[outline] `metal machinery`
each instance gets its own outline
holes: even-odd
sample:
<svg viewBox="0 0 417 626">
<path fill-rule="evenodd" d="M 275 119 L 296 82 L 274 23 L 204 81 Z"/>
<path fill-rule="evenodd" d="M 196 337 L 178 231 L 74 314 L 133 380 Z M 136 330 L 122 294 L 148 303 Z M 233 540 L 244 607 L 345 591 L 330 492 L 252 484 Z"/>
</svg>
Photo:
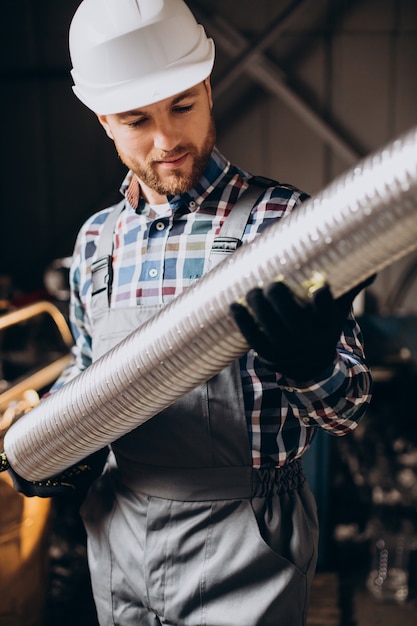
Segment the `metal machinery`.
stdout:
<svg viewBox="0 0 417 626">
<path fill-rule="evenodd" d="M 8 312 L 0 316 L 0 447 L 8 429 L 13 423 L 39 403 L 39 397 L 56 379 L 70 360 L 69 350 L 72 344 L 72 337 L 64 315 L 51 302 L 39 302 L 22 308 Z M 27 498 L 15 491 L 8 473 L 2 472 L 0 479 L 0 623 L 9 626 L 42 626 L 48 568 L 48 532 L 51 508 L 51 499 Z"/>
</svg>

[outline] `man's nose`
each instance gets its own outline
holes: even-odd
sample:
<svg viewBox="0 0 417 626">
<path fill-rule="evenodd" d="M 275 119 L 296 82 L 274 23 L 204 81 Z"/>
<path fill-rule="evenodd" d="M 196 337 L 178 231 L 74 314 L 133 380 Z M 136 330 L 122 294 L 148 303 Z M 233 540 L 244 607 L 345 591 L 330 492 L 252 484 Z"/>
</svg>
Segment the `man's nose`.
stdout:
<svg viewBox="0 0 417 626">
<path fill-rule="evenodd" d="M 168 151 L 173 150 L 177 145 L 179 141 L 178 133 L 174 125 L 168 121 L 158 123 L 156 128 L 154 136 L 154 147 L 159 150 Z"/>
</svg>

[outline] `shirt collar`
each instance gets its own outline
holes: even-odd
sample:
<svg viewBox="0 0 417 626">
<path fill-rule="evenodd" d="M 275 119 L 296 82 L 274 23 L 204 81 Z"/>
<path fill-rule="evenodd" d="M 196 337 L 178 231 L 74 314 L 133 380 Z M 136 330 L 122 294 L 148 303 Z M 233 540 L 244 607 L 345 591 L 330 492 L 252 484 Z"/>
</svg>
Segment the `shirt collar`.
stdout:
<svg viewBox="0 0 417 626">
<path fill-rule="evenodd" d="M 212 152 L 209 162 L 202 176 L 194 188 L 182 194 L 167 197 L 173 211 L 186 204 L 191 212 L 197 210 L 204 200 L 217 185 L 221 178 L 225 177 L 231 166 L 230 162 L 215 147 Z M 135 174 L 130 170 L 127 174 L 121 186 L 120 191 L 126 198 L 127 201 L 134 211 L 142 212 L 146 204 L 140 194 L 140 187 L 139 182 Z"/>
</svg>

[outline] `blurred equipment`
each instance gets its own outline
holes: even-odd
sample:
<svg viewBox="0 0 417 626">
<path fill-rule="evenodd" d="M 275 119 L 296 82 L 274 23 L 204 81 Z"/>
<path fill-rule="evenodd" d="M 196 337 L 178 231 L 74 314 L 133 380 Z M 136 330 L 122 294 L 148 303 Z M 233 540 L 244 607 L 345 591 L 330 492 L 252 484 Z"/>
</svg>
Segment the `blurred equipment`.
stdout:
<svg viewBox="0 0 417 626">
<path fill-rule="evenodd" d="M 348 437 L 335 440 L 332 462 L 332 508 L 335 544 L 333 551 L 342 591 L 344 610 L 352 610 L 353 590 L 366 589 L 370 597 L 384 604 L 417 606 L 417 441 L 415 397 L 417 381 L 417 318 L 416 312 L 417 276 L 417 262 L 414 254 L 390 290 L 381 292 L 380 300 L 371 299 L 362 316 L 357 318 L 363 333 L 367 358 L 371 366 L 374 382 L 372 403 L 357 429 Z"/>
<path fill-rule="evenodd" d="M 50 302 L 41 302 L 3 314 L 0 318 L 0 447 L 8 428 L 38 404 L 40 395 L 52 384 L 69 362 L 72 337 L 63 315 Z M 51 503 L 49 499 L 27 498 L 16 492 L 8 472 L 2 472 L 0 479 L 0 625 L 5 626 L 43 626 L 49 566 L 48 560 Z"/>
<path fill-rule="evenodd" d="M 44 285 L 49 295 L 54 299 L 58 301 L 69 301 L 70 297 L 69 274 L 72 257 L 64 257 L 53 260 L 53 262 L 48 265 L 44 273 Z"/>
<path fill-rule="evenodd" d="M 71 360 L 70 351 L 73 342 L 71 333 L 65 318 L 55 305 L 46 301 L 36 303 L 7 313 L 0 317 L 0 412 L 8 408 L 11 402 L 19 400 L 26 389 L 34 389 L 41 393 L 55 381 Z"/>
</svg>

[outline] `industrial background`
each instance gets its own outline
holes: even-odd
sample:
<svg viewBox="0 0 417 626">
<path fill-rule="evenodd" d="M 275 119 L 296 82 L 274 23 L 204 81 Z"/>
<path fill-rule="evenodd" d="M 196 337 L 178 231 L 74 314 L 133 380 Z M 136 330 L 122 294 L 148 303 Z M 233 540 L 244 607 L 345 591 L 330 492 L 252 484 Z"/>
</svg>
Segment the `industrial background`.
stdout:
<svg viewBox="0 0 417 626">
<path fill-rule="evenodd" d="M 213 80 L 219 146 L 228 158 L 250 171 L 297 185 L 310 194 L 317 192 L 356 161 L 417 124 L 415 61 L 417 54 L 417 3 L 413 0 L 251 0 L 190 0 L 189 4 L 215 41 L 217 54 Z M 79 0 L 23 0 L 2 4 L 0 56 L 2 141 L 0 240 L 0 275 L 11 277 L 14 289 L 26 292 L 41 288 L 45 268 L 52 260 L 70 255 L 79 226 L 92 212 L 119 198 L 118 190 L 125 169 L 118 160 L 112 144 L 91 113 L 72 93 L 67 39 L 70 22 Z M 383 273 L 382 295 L 389 295 L 399 268 L 395 267 Z"/>
<path fill-rule="evenodd" d="M 417 125 L 417 0 L 188 0 L 188 4 L 216 44 L 216 61 L 212 79 L 219 148 L 233 162 L 252 173 L 271 177 L 315 194 L 362 158 Z M 347 442 L 319 442 L 309 461 L 312 484 L 316 491 L 325 535 L 319 567 L 326 577 L 319 605 L 323 613 L 311 616 L 311 625 L 365 626 L 415 623 L 417 602 L 417 434 L 414 396 L 417 380 L 417 253 L 411 253 L 380 273 L 358 309 L 375 375 L 375 402 L 362 427 Z M 0 301 L 16 307 L 48 297 L 44 275 L 57 260 L 70 257 L 78 229 L 90 214 L 118 200 L 125 169 L 94 115 L 72 94 L 67 29 L 80 0 L 22 0 L 1 4 L 0 22 L 1 134 L 2 143 L 0 231 Z M 372 541 L 385 531 L 407 545 L 408 596 L 405 602 L 394 597 L 387 605 L 369 588 L 367 577 L 372 569 Z M 85 580 L 83 558 L 72 567 Z M 55 578 L 54 602 L 60 594 Z"/>
</svg>

